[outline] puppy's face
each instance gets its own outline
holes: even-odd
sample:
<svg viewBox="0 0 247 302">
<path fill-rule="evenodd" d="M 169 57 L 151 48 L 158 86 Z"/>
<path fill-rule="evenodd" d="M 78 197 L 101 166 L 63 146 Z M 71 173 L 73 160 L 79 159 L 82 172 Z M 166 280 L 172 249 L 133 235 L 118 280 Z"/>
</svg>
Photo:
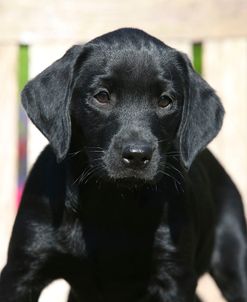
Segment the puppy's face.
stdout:
<svg viewBox="0 0 247 302">
<path fill-rule="evenodd" d="M 70 150 L 76 146 L 86 159 L 91 175 L 99 174 L 101 179 L 123 181 L 128 180 L 146 182 L 156 181 L 159 175 L 167 174 L 166 170 L 168 166 L 169 156 L 175 152 L 178 162 L 188 169 L 196 156 L 216 135 L 221 128 L 224 112 L 221 104 L 213 89 L 195 72 L 186 56 L 142 31 L 134 29 L 120 29 L 97 38 L 83 46 L 74 46 L 61 58 L 27 84 L 22 93 L 22 103 L 32 121 L 48 139 L 59 161 L 66 158 Z M 79 164 L 85 169 L 85 162 Z"/>
<path fill-rule="evenodd" d="M 72 113 L 79 130 L 83 133 L 83 146 L 88 158 L 90 166 L 98 169 L 98 173 L 103 174 L 115 180 L 122 179 L 153 181 L 164 171 L 166 164 L 166 158 L 174 147 L 176 135 L 181 118 L 183 102 L 183 81 L 179 72 L 169 55 L 169 48 L 163 50 L 163 55 L 156 46 L 151 43 L 147 45 L 141 45 L 140 41 L 123 44 L 113 43 L 105 44 L 103 49 L 93 48 L 89 51 L 89 57 L 84 62 L 76 82 L 72 99 Z"/>
</svg>

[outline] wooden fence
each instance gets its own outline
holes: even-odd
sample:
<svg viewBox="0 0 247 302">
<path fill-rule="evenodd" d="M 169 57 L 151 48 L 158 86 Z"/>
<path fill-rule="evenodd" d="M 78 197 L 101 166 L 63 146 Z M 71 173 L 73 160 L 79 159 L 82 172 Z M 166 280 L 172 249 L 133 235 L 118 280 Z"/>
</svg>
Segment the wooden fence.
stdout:
<svg viewBox="0 0 247 302">
<path fill-rule="evenodd" d="M 20 106 L 19 90 L 23 83 L 19 75 L 23 72 L 20 62 L 24 43 L 27 73 L 24 77 L 32 78 L 64 53 L 73 43 L 84 42 L 101 33 L 123 26 L 133 26 L 142 28 L 162 39 L 166 43 L 186 53 L 195 61 L 195 40 L 200 47 L 202 75 L 214 87 L 221 98 L 226 111 L 225 121 L 221 133 L 210 145 L 211 150 L 222 163 L 237 184 L 247 207 L 247 28 L 246 24 L 247 16 L 247 2 L 240 0 L 233 1 L 233 5 L 228 1 L 220 0 L 216 1 L 210 0 L 201 5 L 198 0 L 181 0 L 171 1 L 147 0 L 123 1 L 116 9 L 116 2 L 110 0 L 84 1 L 53 1 L 52 8 L 49 0 L 39 1 L 24 1 L 22 6 L 17 0 L 2 0 L 0 14 L 2 30 L 0 37 L 0 81 L 1 85 L 0 100 L 0 239 L 0 270 L 6 261 L 6 251 L 20 193 L 19 189 L 23 183 L 23 179 L 47 141 L 27 119 Z M 207 278 L 199 287 L 199 293 L 204 297 L 205 301 L 218 302 L 223 301 L 218 292 L 212 289 L 211 281 Z M 39 300 L 43 302 L 54 301 L 60 302 L 64 301 L 64 291 L 55 289 L 55 293 L 45 292 Z M 82 9 L 84 18 L 82 23 L 78 12 Z M 139 9 L 139 21 L 132 12 Z M 41 19 L 40 14 L 41 10 L 45 11 L 45 18 Z M 96 13 L 98 17 L 97 21 L 91 22 Z M 211 25 L 209 26 L 206 16 L 210 16 Z M 198 12 L 191 14 L 196 7 Z M 100 14 L 103 9 L 106 15 Z M 41 8 L 41 2 L 46 8 Z M 202 20 L 200 27 L 198 20 Z"/>
</svg>

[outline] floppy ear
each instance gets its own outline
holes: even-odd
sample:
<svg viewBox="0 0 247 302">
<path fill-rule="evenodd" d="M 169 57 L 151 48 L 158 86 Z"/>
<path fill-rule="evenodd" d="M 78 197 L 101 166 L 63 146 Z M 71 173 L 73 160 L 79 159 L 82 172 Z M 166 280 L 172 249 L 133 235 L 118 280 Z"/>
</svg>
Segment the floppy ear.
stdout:
<svg viewBox="0 0 247 302">
<path fill-rule="evenodd" d="M 205 80 L 202 79 L 194 70 L 189 60 L 186 55 L 182 55 L 183 59 L 186 64 L 186 68 L 188 73 L 188 78 L 185 84 L 186 88 L 185 95 L 184 104 L 180 126 L 178 133 L 180 153 L 181 153 L 181 158 L 186 168 L 189 168 L 197 154 L 206 147 L 209 142 L 217 135 L 222 125 L 224 114 L 224 110 L 219 98 L 214 91 Z"/>
<path fill-rule="evenodd" d="M 44 135 L 49 141 L 56 155 L 58 161 L 61 161 L 66 155 L 69 149 L 71 134 L 71 125 L 69 109 L 72 91 L 74 65 L 79 55 L 82 51 L 82 46 L 74 46 L 69 49 L 63 57 L 55 62 L 27 84 L 22 92 L 22 103 L 30 119 Z"/>
</svg>

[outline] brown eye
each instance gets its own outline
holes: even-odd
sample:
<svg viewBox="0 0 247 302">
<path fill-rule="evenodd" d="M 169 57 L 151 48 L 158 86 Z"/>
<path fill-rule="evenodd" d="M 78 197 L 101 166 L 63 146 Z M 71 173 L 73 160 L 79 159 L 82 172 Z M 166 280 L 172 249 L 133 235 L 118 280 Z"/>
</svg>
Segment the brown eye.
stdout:
<svg viewBox="0 0 247 302">
<path fill-rule="evenodd" d="M 110 97 L 108 93 L 109 92 L 103 91 L 100 92 L 94 96 L 97 100 L 99 103 L 105 104 L 109 103 L 110 99 Z"/>
<path fill-rule="evenodd" d="M 164 108 L 168 107 L 172 102 L 171 98 L 169 96 L 165 95 L 161 95 L 158 102 L 159 107 Z"/>
</svg>

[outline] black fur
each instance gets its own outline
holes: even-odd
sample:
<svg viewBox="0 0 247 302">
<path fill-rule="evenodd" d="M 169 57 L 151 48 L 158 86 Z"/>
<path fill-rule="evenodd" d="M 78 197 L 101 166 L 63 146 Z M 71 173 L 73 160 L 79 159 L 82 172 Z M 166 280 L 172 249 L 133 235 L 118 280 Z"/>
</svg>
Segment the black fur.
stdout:
<svg viewBox="0 0 247 302">
<path fill-rule="evenodd" d="M 208 270 L 215 279 L 226 299 L 231 302 L 247 302 L 247 246 L 246 227 L 241 199 L 237 190 L 227 174 L 213 156 L 205 147 L 217 134 L 221 127 L 224 113 L 222 106 L 213 89 L 195 72 L 186 56 L 140 30 L 130 29 L 120 29 L 100 37 L 82 46 L 74 46 L 60 59 L 27 84 L 22 93 L 23 105 L 32 121 L 48 139 L 50 143 L 39 157 L 28 178 L 14 227 L 10 244 L 7 264 L 2 272 L 0 282 L 0 302 L 35 302 L 46 285 L 56 278 L 63 278 L 71 285 L 70 302 L 189 302 L 196 301 L 195 292 L 198 277 Z"/>
</svg>

